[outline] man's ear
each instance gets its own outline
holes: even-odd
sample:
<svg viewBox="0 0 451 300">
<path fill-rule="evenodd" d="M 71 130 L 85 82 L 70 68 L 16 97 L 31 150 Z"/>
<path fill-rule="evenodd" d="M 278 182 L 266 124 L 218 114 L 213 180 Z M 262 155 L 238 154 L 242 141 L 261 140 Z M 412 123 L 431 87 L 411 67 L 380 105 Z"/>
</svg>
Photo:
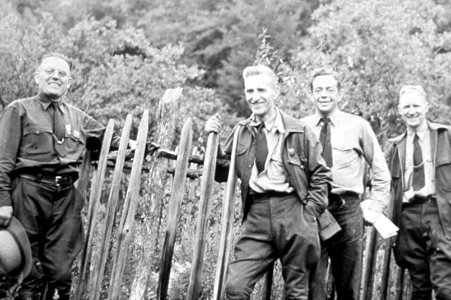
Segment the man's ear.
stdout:
<svg viewBox="0 0 451 300">
<path fill-rule="evenodd" d="M 342 88 L 341 87 L 338 91 L 338 93 L 337 102 L 341 102 L 342 98 L 343 100 L 344 93 Z"/>
<path fill-rule="evenodd" d="M 34 80 L 36 84 L 39 84 L 38 71 L 35 71 L 34 76 Z"/>
<path fill-rule="evenodd" d="M 71 85 L 72 78 L 69 78 L 68 82 L 67 83 L 67 89 L 69 89 Z"/>
</svg>

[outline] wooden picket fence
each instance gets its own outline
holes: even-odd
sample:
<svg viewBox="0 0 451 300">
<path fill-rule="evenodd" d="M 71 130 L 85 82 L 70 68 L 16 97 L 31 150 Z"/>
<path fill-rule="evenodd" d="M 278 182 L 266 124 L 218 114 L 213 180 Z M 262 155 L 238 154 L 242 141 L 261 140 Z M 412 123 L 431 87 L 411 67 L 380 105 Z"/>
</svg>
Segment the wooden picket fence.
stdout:
<svg viewBox="0 0 451 300">
<path fill-rule="evenodd" d="M 182 93 L 182 89 L 174 89 L 166 92 L 157 111 L 157 121 L 165 126 L 158 128 L 159 140 L 162 147 L 152 155 L 150 164 L 145 161 L 148 133 L 149 113 L 146 109 L 141 118 L 136 139 L 137 143 L 132 162 L 126 161 L 127 149 L 133 117 L 128 115 L 122 129 L 119 150 L 114 158 L 109 157 L 110 143 L 114 130 L 114 123 L 111 119 L 107 126 L 103 143 L 98 160 L 94 163 L 90 152 L 84 157 L 78 188 L 89 199 L 87 207 L 86 238 L 83 250 L 80 256 L 74 288 L 73 299 L 87 299 L 94 300 L 103 299 L 114 300 L 121 299 L 121 292 L 125 287 L 124 276 L 128 261 L 130 249 L 133 244 L 137 210 L 139 202 L 143 171 L 153 175 L 154 184 L 159 185 L 158 179 L 163 177 L 162 172 L 173 173 L 164 240 L 162 247 L 157 289 L 150 292 L 148 284 L 149 278 L 151 254 L 142 259 L 137 267 L 136 273 L 137 283 L 132 285 L 128 293 L 131 299 L 168 299 L 168 290 L 177 228 L 181 212 L 181 201 L 184 196 L 187 176 L 200 179 L 200 199 L 197 218 L 196 235 L 192 241 L 194 248 L 186 300 L 201 299 L 201 280 L 206 242 L 207 226 L 211 208 L 211 198 L 214 182 L 214 175 L 217 164 L 230 164 L 230 170 L 224 193 L 221 220 L 221 232 L 212 299 L 219 300 L 224 298 L 224 285 L 226 278 L 226 269 L 232 249 L 232 232 L 237 186 L 237 180 L 234 165 L 234 147 L 231 162 L 217 161 L 218 135 L 211 133 L 208 137 L 204 159 L 192 156 L 193 123 L 190 117 L 186 120 L 181 131 L 179 146 L 175 152 L 163 150 L 173 142 L 167 137 L 175 135 L 175 121 L 171 109 L 175 110 Z M 372 228 L 367 227 L 363 274 L 361 284 L 361 300 L 378 299 L 405 299 L 408 293 L 408 284 L 403 271 L 396 267 L 391 256 L 391 240 L 383 241 Z M 271 299 L 273 282 L 276 277 L 273 273 L 274 265 L 266 275 L 260 297 L 266 300 Z M 203 166 L 201 176 L 193 175 L 189 168 L 191 162 Z M 108 169 L 114 168 L 108 192 L 103 189 Z M 125 174 L 129 174 L 127 190 L 125 196 L 121 196 Z M 157 211 L 162 209 L 160 203 L 154 203 Z M 164 162 L 175 160 L 175 166 Z M 333 290 L 329 299 L 335 299 Z M 105 278 L 109 278 L 109 284 L 105 285 Z M 237 138 L 236 134 L 233 141 L 235 146 Z"/>
</svg>

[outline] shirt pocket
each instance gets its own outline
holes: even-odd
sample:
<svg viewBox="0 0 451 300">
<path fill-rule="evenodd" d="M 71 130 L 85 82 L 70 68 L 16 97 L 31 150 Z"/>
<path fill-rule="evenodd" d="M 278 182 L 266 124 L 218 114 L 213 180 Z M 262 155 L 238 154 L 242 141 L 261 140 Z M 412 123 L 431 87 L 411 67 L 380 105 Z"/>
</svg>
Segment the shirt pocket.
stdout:
<svg viewBox="0 0 451 300">
<path fill-rule="evenodd" d="M 34 126 L 26 126 L 23 130 L 21 145 L 21 156 L 32 158 L 37 155 L 47 154 L 51 152 L 53 147 L 53 134 L 51 128 L 42 127 Z"/>
<path fill-rule="evenodd" d="M 285 182 L 287 177 L 284 168 L 282 158 L 277 156 L 278 155 L 274 155 L 270 158 L 270 162 L 268 165 L 267 172 L 269 177 L 274 180 L 277 181 Z"/>
<path fill-rule="evenodd" d="M 333 165 L 335 169 L 347 168 L 348 167 L 354 163 L 355 161 L 359 159 L 359 153 L 356 151 L 357 147 L 355 147 L 352 143 L 345 141 L 343 141 L 339 143 L 332 146 L 333 150 L 332 156 L 333 158 Z"/>
<path fill-rule="evenodd" d="M 85 137 L 82 131 L 78 131 L 77 135 L 72 133 L 74 132 L 68 133 L 66 133 L 66 138 L 67 156 L 69 159 L 78 160 L 81 156 L 84 150 L 85 150 L 85 146 L 86 142 Z"/>
</svg>

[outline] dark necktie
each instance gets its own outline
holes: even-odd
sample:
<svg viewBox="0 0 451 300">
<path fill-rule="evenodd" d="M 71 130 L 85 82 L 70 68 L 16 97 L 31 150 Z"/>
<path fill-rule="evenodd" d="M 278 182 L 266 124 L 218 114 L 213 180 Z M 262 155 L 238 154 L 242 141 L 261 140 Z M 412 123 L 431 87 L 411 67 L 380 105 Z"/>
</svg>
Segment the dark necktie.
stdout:
<svg viewBox="0 0 451 300">
<path fill-rule="evenodd" d="M 61 143 L 64 139 L 65 135 L 65 124 L 63 115 L 59 108 L 59 103 L 55 102 L 51 102 L 52 111 L 53 117 L 53 132 L 57 141 L 57 142 Z"/>
<path fill-rule="evenodd" d="M 422 151 L 421 146 L 419 142 L 419 138 L 416 132 L 414 137 L 413 144 L 413 165 L 414 163 L 413 169 L 412 188 L 416 191 L 424 187 L 425 183 L 425 178 L 424 167 Z"/>
<path fill-rule="evenodd" d="M 333 163 L 332 153 L 331 138 L 330 128 L 329 123 L 330 123 L 330 119 L 326 117 L 320 119 L 323 123 L 323 125 L 320 134 L 320 142 L 323 148 L 323 154 L 322 152 L 323 157 L 325 160 L 328 167 L 332 167 Z"/>
<path fill-rule="evenodd" d="M 259 173 L 260 173 L 264 170 L 265 166 L 266 159 L 268 154 L 268 150 L 266 136 L 263 130 L 264 126 L 264 122 L 260 122 L 262 123 L 257 127 L 256 137 L 255 150 L 255 160 L 258 172 Z"/>
</svg>

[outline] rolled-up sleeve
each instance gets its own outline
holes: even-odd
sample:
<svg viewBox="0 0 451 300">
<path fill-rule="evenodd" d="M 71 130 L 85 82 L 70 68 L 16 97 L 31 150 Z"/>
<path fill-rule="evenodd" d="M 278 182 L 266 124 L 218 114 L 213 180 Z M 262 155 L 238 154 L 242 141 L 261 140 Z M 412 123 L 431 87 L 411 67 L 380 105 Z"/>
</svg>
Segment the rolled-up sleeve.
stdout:
<svg viewBox="0 0 451 300">
<path fill-rule="evenodd" d="M 16 165 L 16 160 L 21 138 L 21 121 L 19 111 L 14 106 L 8 106 L 2 113 L 0 120 L 0 206 L 12 206 L 11 193 L 11 174 Z"/>
</svg>

